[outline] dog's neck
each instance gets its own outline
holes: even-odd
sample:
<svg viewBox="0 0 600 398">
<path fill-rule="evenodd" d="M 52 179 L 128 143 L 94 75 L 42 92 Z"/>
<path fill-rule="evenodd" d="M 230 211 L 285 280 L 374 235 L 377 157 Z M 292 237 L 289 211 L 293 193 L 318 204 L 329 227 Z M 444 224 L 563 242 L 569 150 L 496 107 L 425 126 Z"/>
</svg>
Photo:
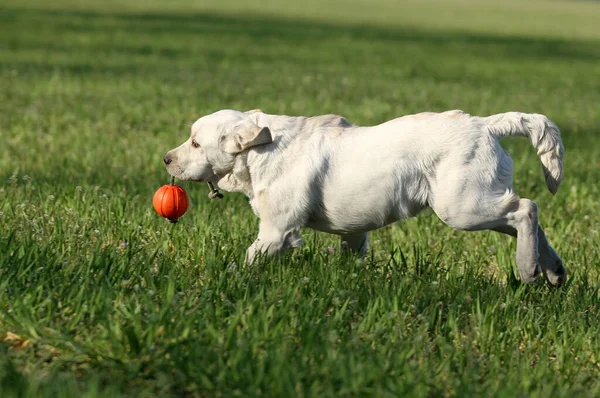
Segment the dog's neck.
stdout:
<svg viewBox="0 0 600 398">
<path fill-rule="evenodd" d="M 233 165 L 232 170 L 225 174 L 218 173 L 220 178 L 218 182 L 219 187 L 228 192 L 240 192 L 245 194 L 249 199 L 253 199 L 257 188 L 260 190 L 262 186 L 267 186 L 271 178 L 271 170 L 275 167 L 279 157 L 273 157 L 273 153 L 281 153 L 287 146 L 295 130 L 292 126 L 287 126 L 285 122 L 289 122 L 289 118 L 276 115 L 270 115 L 266 114 L 261 111 L 253 111 L 248 116 L 260 127 L 269 127 L 273 138 L 273 142 L 262 147 L 257 147 L 241 153 L 237 156 Z"/>
<path fill-rule="evenodd" d="M 219 178 L 218 183 L 217 183 L 219 187 L 228 192 L 239 192 L 244 194 L 251 199 L 253 196 L 252 182 L 250 174 L 248 170 L 247 159 L 248 155 L 246 151 L 236 157 L 232 170 L 224 174 L 218 174 Z"/>
<path fill-rule="evenodd" d="M 259 127 L 269 127 L 274 141 L 268 144 L 255 147 L 238 155 L 231 171 L 220 178 L 218 186 L 227 191 L 244 193 L 251 201 L 257 193 L 267 189 L 276 178 L 280 178 L 281 163 L 285 161 L 285 153 L 299 135 L 310 133 L 315 129 L 324 127 L 327 123 L 326 119 L 317 120 L 304 117 L 294 117 L 266 114 L 261 111 L 252 111 L 247 114 Z M 330 118 L 333 124 L 339 123 L 339 116 L 333 115 L 327 115 L 320 118 Z"/>
<path fill-rule="evenodd" d="M 301 117 L 297 118 L 293 117 L 266 114 L 262 112 L 256 112 L 250 116 L 260 128 L 267 127 L 270 129 L 273 141 L 266 145 L 256 147 L 248 151 L 246 162 L 247 168 L 251 181 L 251 187 L 253 195 L 268 188 L 276 178 L 281 178 L 280 170 L 284 169 L 282 164 L 285 160 L 288 149 L 293 143 L 298 134 L 302 133 L 304 126 L 304 121 L 306 118 Z"/>
</svg>

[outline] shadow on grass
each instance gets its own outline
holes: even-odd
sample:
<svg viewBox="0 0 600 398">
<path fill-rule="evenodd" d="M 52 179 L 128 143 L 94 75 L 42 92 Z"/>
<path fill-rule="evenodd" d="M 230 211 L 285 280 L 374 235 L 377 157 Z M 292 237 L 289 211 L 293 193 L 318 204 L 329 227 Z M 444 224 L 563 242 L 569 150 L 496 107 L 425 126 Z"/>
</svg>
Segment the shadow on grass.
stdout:
<svg viewBox="0 0 600 398">
<path fill-rule="evenodd" d="M 396 61 L 409 46 L 417 46 L 427 53 L 435 54 L 444 53 L 471 58 L 476 57 L 523 60 L 572 60 L 593 62 L 600 59 L 600 47 L 594 41 L 571 41 L 555 39 L 517 37 L 506 37 L 459 32 L 439 32 L 403 27 L 382 27 L 362 25 L 344 25 L 256 16 L 227 16 L 211 13 L 199 13 L 186 15 L 172 14 L 129 14 L 74 11 L 0 9 L 0 23 L 6 26 L 27 21 L 45 27 L 46 31 L 56 34 L 55 40 L 41 40 L 36 36 L 9 35 L 4 39 L 0 39 L 0 45 L 13 52 L 39 49 L 89 53 L 120 52 L 142 56 L 152 55 L 169 59 L 188 58 L 192 56 L 188 48 L 182 42 L 206 39 L 221 42 L 227 52 L 227 44 L 239 39 L 249 39 L 258 45 L 268 45 L 274 41 L 290 45 L 285 54 L 272 54 L 277 57 L 294 56 L 293 46 L 305 44 L 317 48 L 324 42 L 340 40 L 337 56 L 359 57 L 352 43 L 376 43 Z M 73 73 L 84 73 L 95 69 L 91 66 L 73 65 Z M 78 41 L 72 39 L 74 35 L 93 35 L 93 40 Z M 124 33 L 131 38 L 126 41 L 115 39 L 114 33 Z M 210 56 L 218 59 L 223 54 L 212 47 Z M 148 41 L 148 37 L 158 37 L 157 41 Z M 315 57 L 332 55 L 320 54 L 316 51 Z M 116 66 L 116 73 L 122 71 Z M 283 51 L 281 45 L 276 50 Z M 60 66 L 69 69 L 68 65 Z"/>
</svg>

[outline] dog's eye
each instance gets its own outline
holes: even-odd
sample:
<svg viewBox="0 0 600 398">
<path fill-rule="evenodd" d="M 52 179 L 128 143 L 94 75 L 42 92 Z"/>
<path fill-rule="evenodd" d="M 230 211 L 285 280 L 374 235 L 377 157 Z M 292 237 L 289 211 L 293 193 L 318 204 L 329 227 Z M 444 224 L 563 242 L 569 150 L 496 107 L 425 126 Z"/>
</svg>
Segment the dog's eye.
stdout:
<svg viewBox="0 0 600 398">
<path fill-rule="evenodd" d="M 192 140 L 192 145 L 194 148 L 198 148 L 201 146 L 194 140 Z"/>
</svg>

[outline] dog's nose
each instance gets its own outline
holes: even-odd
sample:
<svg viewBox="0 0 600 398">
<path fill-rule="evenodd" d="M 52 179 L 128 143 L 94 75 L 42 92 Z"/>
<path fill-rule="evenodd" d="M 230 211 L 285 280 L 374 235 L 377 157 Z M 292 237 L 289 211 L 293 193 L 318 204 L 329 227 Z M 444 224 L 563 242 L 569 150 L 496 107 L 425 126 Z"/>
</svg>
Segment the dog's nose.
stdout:
<svg viewBox="0 0 600 398">
<path fill-rule="evenodd" d="M 167 155 L 166 154 L 163 158 L 163 160 L 165 164 L 165 165 L 169 165 L 172 161 L 172 159 Z"/>
</svg>

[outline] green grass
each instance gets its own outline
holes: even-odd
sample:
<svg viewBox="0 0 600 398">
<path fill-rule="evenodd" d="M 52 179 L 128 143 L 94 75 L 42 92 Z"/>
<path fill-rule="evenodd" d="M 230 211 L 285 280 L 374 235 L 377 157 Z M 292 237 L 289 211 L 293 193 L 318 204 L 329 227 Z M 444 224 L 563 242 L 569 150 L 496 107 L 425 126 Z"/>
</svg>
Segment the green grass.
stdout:
<svg viewBox="0 0 600 398">
<path fill-rule="evenodd" d="M 253 396 L 466 396 L 598 396 L 600 392 L 599 162 L 600 108 L 600 4 L 596 2 L 529 2 L 525 4 L 465 1 L 392 2 L 363 0 L 297 3 L 267 1 L 259 7 L 239 1 L 103 2 L 5 0 L 0 6 L 0 367 L 0 397 L 191 396 L 210 397 Z M 514 240 L 491 232 L 469 233 L 450 230 L 431 213 L 374 232 L 368 261 L 364 264 L 325 250 L 338 244 L 335 237 L 304 230 L 305 246 L 286 257 L 251 267 L 242 266 L 245 249 L 254 239 L 258 224 L 243 196 L 228 193 L 222 201 L 209 201 L 205 185 L 184 184 L 192 203 L 189 212 L 174 226 L 154 214 L 151 203 L 153 192 L 169 180 L 160 158 L 164 153 L 187 138 L 190 124 L 199 116 L 223 108 L 262 109 L 270 113 L 311 115 L 336 112 L 359 124 L 375 124 L 407 113 L 456 109 L 482 115 L 511 110 L 545 113 L 561 127 L 566 150 L 564 183 L 555 198 L 546 191 L 538 157 L 525 139 L 503 142 L 515 161 L 516 192 L 539 203 L 541 224 L 570 271 L 570 282 L 564 289 L 520 285 L 514 277 Z"/>
</svg>

